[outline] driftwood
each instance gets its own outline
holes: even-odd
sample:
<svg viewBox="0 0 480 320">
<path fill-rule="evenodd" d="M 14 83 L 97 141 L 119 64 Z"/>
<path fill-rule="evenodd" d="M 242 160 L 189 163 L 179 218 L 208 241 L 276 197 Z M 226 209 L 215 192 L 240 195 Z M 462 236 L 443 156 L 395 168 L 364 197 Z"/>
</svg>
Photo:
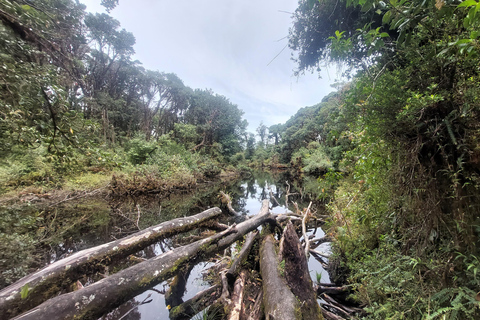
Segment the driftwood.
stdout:
<svg viewBox="0 0 480 320">
<path fill-rule="evenodd" d="M 288 287 L 280 274 L 280 266 L 275 249 L 274 239 L 272 235 L 268 233 L 263 240 L 260 249 L 260 268 L 263 281 L 263 296 L 265 316 L 266 320 L 282 319 L 283 320 L 296 320 L 295 309 L 299 306 L 294 295 Z"/>
<path fill-rule="evenodd" d="M 196 262 L 226 248 L 249 232 L 270 221 L 272 217 L 268 211 L 268 200 L 264 200 L 262 207 L 261 214 L 213 236 L 162 254 L 156 257 L 128 268 L 79 290 L 50 299 L 39 306 L 23 314 L 15 319 L 66 319 L 70 318 L 81 319 L 91 319 L 99 317 L 106 312 L 115 308 L 149 288 L 173 276 L 178 272 L 178 268 L 183 265 Z"/>
<path fill-rule="evenodd" d="M 182 232 L 191 230 L 222 213 L 219 208 L 214 207 L 203 212 L 189 217 L 176 219 L 153 226 L 121 239 L 92 248 L 80 251 L 64 259 L 60 260 L 37 272 L 25 277 L 0 291 L 0 319 L 7 319 L 36 306 L 59 293 L 62 286 L 67 282 L 74 282 L 84 274 L 87 269 L 95 269 L 96 264 L 118 260 L 126 257 L 166 237 Z M 22 299 L 21 292 L 28 288 L 28 296 Z"/>
<path fill-rule="evenodd" d="M 309 272 L 307 259 L 304 251 L 301 246 L 298 236 L 292 223 L 288 221 L 283 233 L 283 248 L 282 253 L 285 264 L 285 278 L 292 292 L 300 303 L 301 307 L 301 317 L 298 319 L 313 320 L 323 320 L 320 308 L 317 302 L 316 295 Z"/>
</svg>

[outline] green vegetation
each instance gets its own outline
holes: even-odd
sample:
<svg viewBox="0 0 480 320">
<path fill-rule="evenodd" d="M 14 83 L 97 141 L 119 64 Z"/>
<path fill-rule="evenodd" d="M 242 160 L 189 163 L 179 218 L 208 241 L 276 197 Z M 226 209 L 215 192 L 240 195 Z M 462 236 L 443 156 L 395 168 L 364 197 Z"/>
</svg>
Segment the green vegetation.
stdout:
<svg viewBox="0 0 480 320">
<path fill-rule="evenodd" d="M 337 103 L 321 121 L 316 122 L 301 119 L 318 119 L 325 106 L 308 108 L 293 117 L 287 124 L 283 156 L 297 164 L 306 172 L 314 172 L 315 165 L 330 171 L 318 181 L 322 196 L 332 217 L 330 228 L 337 238 L 334 248 L 339 270 L 346 272 L 347 281 L 357 288 L 352 298 L 367 308 L 369 319 L 477 319 L 480 315 L 478 296 L 478 237 L 480 231 L 478 145 L 479 90 L 477 28 L 480 21 L 477 11 L 480 6 L 476 1 L 412 1 L 328 1 L 299 1 L 290 38 L 290 47 L 297 52 L 298 72 L 318 69 L 324 61 L 342 63 L 346 70 L 356 70 L 350 81 L 336 95 Z M 326 138 L 313 153 L 308 147 L 317 134 Z M 314 154 L 321 149 L 321 156 Z"/>
</svg>

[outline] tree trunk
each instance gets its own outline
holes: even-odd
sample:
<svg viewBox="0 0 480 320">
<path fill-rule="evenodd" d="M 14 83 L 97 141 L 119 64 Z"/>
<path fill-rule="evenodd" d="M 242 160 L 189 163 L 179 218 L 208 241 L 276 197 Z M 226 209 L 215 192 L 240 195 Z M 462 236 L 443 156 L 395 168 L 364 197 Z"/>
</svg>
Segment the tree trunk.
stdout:
<svg viewBox="0 0 480 320">
<path fill-rule="evenodd" d="M 244 245 L 243 245 L 241 250 L 232 264 L 230 268 L 227 272 L 226 275 L 230 282 L 230 283 L 234 283 L 233 282 L 237 276 L 240 268 L 242 264 L 247 258 L 252 247 L 255 241 L 254 241 L 258 232 L 252 232 L 247 235 Z"/>
<path fill-rule="evenodd" d="M 30 311 L 15 319 L 47 319 L 51 320 L 58 319 L 95 319 L 107 312 L 117 307 L 140 293 L 173 276 L 177 273 L 179 267 L 188 263 L 194 263 L 215 253 L 226 248 L 249 232 L 257 228 L 271 219 L 268 209 L 268 200 L 266 200 L 267 208 L 265 213 L 241 223 L 213 236 L 173 250 L 121 271 L 102 280 L 76 291 L 58 296 L 47 301 Z"/>
<path fill-rule="evenodd" d="M 275 250 L 274 237 L 269 233 L 263 240 L 260 249 L 260 268 L 263 281 L 263 296 L 265 315 L 266 320 L 296 320 L 296 314 L 295 310 L 299 307 L 295 297 L 288 287 L 285 280 L 281 275 L 281 268 Z"/>
<path fill-rule="evenodd" d="M 307 259 L 304 251 L 301 246 L 299 238 L 292 223 L 289 221 L 286 226 L 282 237 L 283 239 L 283 248 L 282 253 L 285 264 L 285 277 L 292 292 L 300 302 L 301 308 L 301 319 L 312 320 L 323 320 L 321 310 L 316 299 L 316 294 L 314 290 L 312 281 L 309 272 Z"/>
<path fill-rule="evenodd" d="M 39 271 L 24 278 L 0 291 L 0 320 L 15 316 L 36 306 L 59 293 L 66 283 L 73 283 L 84 274 L 86 270 L 95 270 L 98 263 L 117 261 L 144 248 L 162 239 L 178 233 L 191 230 L 208 220 L 220 215 L 222 211 L 218 208 L 214 207 L 196 215 L 184 218 L 179 218 L 153 226 L 119 240 L 88 249 L 80 251 L 67 258 L 58 261 Z M 28 297 L 21 299 L 21 290 L 28 287 Z"/>
<path fill-rule="evenodd" d="M 217 285 L 211 287 L 196 294 L 195 296 L 176 307 L 170 309 L 169 318 L 171 320 L 185 320 L 190 319 L 196 314 L 203 310 L 207 307 L 211 305 L 220 297 L 221 293 L 221 285 Z"/>
</svg>

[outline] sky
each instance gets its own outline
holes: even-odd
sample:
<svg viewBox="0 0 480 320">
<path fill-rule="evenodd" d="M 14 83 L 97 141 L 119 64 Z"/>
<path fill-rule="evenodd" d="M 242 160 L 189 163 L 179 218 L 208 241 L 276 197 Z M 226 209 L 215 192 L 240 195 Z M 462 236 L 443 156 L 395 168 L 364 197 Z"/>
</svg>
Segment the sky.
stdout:
<svg viewBox="0 0 480 320">
<path fill-rule="evenodd" d="M 267 126 L 279 123 L 284 123 L 301 108 L 319 103 L 325 95 L 334 90 L 330 85 L 334 82 L 336 75 L 335 71 L 294 76 L 295 62 L 291 60 L 291 51 L 288 47 L 288 31 L 292 24 L 291 14 L 297 8 L 297 0 L 153 0 L 120 0 L 120 4 L 110 14 L 121 22 L 121 27 L 134 34 L 136 41 L 134 59 L 139 60 L 147 69 L 176 74 L 183 80 L 184 84 L 194 89 L 211 89 L 216 93 L 226 97 L 244 111 L 244 117 L 249 122 L 248 131 L 253 133 L 262 121 Z M 98 0 L 81 0 L 90 12 L 106 12 Z"/>
</svg>

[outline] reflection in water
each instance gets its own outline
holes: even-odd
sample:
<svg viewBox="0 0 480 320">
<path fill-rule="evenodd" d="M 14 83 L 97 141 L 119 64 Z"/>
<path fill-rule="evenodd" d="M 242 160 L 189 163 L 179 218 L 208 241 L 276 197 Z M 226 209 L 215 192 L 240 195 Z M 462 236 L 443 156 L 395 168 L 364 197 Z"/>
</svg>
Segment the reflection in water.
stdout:
<svg viewBox="0 0 480 320">
<path fill-rule="evenodd" d="M 258 172 L 248 177 L 235 181 L 207 185 L 199 188 L 193 193 L 171 194 L 166 198 L 157 197 L 153 198 L 131 198 L 119 200 L 109 203 L 112 209 L 108 220 L 108 227 L 102 226 L 103 233 L 101 237 L 94 235 L 95 230 L 88 234 L 83 234 L 81 239 L 77 240 L 74 245 L 67 248 L 63 243 L 55 257 L 56 258 L 64 252 L 72 252 L 99 243 L 89 243 L 91 238 L 113 239 L 119 238 L 150 226 L 179 217 L 187 216 L 198 213 L 212 206 L 220 206 L 219 193 L 223 191 L 229 194 L 232 200 L 232 205 L 236 211 L 246 215 L 255 215 L 259 212 L 262 200 L 269 198 L 273 213 L 284 213 L 293 208 L 293 201 L 297 202 L 300 208 L 308 206 L 309 201 L 314 201 L 314 207 L 321 208 L 320 203 L 315 200 L 316 183 L 295 181 L 286 173 L 276 173 Z M 202 280 L 202 272 L 211 267 L 213 263 L 203 262 L 183 271 L 180 281 L 185 283 L 177 283 L 176 292 L 168 294 L 169 283 L 162 283 L 143 293 L 101 318 L 105 320 L 136 319 L 168 319 L 168 305 L 188 300 L 200 291 L 212 285 Z M 149 259 L 172 249 L 184 243 L 186 237 L 199 235 L 197 230 L 186 234 L 181 234 L 162 241 L 148 247 L 136 254 L 137 259 Z M 323 269 L 318 261 L 310 257 L 309 265 L 313 281 L 317 279 L 317 273 L 321 273 L 322 282 L 329 282 L 328 275 Z M 290 209 L 285 206 L 285 196 L 287 180 L 291 187 L 289 201 Z M 323 231 L 319 227 L 315 232 L 315 237 L 323 237 Z M 318 248 L 318 251 L 328 252 L 328 245 L 324 248 Z M 226 218 L 232 223 L 234 218 Z"/>
</svg>

